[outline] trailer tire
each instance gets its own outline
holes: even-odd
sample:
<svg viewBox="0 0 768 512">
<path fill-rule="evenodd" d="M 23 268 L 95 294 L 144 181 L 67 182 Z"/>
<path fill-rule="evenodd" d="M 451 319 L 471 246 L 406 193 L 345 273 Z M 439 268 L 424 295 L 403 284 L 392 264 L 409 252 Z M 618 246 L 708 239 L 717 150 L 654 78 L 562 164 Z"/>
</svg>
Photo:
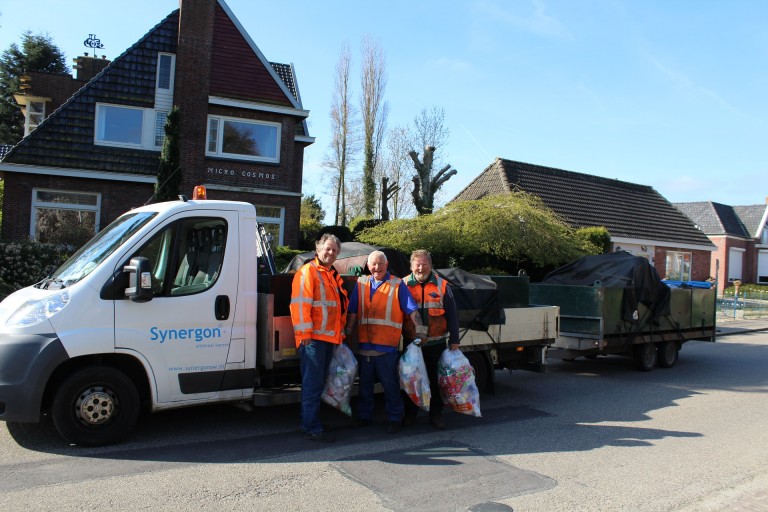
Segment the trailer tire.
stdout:
<svg viewBox="0 0 768 512">
<path fill-rule="evenodd" d="M 666 341 L 658 344 L 657 353 L 658 351 L 658 366 L 662 368 L 670 368 L 674 367 L 678 360 L 679 354 L 679 345 L 677 341 Z"/>
<path fill-rule="evenodd" d="M 634 346 L 634 357 L 638 370 L 646 372 L 651 371 L 656 366 L 658 358 L 656 347 L 653 343 L 643 343 Z"/>
<path fill-rule="evenodd" d="M 467 352 L 465 355 L 474 369 L 475 377 L 475 383 L 479 391 L 482 392 L 486 391 L 489 381 L 489 372 L 486 359 L 481 352 Z"/>
<path fill-rule="evenodd" d="M 81 369 L 66 379 L 59 387 L 54 396 L 51 413 L 54 424 L 61 436 L 70 443 L 82 446 L 100 446 L 114 443 L 124 438 L 131 432 L 137 421 L 140 407 L 139 394 L 133 381 L 122 372 L 112 367 L 100 366 Z"/>
</svg>

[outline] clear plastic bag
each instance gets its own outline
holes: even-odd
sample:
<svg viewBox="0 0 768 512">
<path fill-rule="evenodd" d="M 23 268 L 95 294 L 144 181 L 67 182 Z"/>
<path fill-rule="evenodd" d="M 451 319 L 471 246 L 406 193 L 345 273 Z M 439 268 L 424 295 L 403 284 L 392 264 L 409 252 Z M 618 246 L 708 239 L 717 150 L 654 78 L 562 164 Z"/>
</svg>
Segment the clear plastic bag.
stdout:
<svg viewBox="0 0 768 512">
<path fill-rule="evenodd" d="M 480 417 L 479 391 L 475 383 L 474 370 L 465 355 L 459 350 L 452 351 L 447 348 L 442 354 L 438 363 L 438 383 L 442 400 L 446 406 L 457 412 Z"/>
<path fill-rule="evenodd" d="M 321 396 L 322 401 L 337 409 L 350 417 L 352 414 L 350 403 L 352 387 L 357 374 L 358 364 L 354 355 L 347 345 L 342 343 L 334 347 L 332 358 L 330 363 L 328 376 L 324 390 Z"/>
<path fill-rule="evenodd" d="M 421 348 L 415 343 L 411 343 L 406 349 L 398 362 L 398 370 L 401 389 L 405 391 L 414 404 L 426 411 L 429 411 L 431 396 L 430 386 L 426 368 Z"/>
</svg>

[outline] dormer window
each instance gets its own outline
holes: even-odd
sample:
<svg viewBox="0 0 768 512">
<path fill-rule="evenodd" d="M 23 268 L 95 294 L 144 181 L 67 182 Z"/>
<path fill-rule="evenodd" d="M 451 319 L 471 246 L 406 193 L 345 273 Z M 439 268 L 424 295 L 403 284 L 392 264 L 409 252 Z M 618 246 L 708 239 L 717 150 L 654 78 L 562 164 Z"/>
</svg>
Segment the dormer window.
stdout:
<svg viewBox="0 0 768 512">
<path fill-rule="evenodd" d="M 45 101 L 35 101 L 31 100 L 27 102 L 25 114 L 25 126 L 24 137 L 30 134 L 45 118 Z"/>
<path fill-rule="evenodd" d="M 173 87 L 173 82 L 175 67 L 175 54 L 158 53 L 157 70 L 157 75 L 156 88 L 160 91 L 172 91 Z"/>
</svg>

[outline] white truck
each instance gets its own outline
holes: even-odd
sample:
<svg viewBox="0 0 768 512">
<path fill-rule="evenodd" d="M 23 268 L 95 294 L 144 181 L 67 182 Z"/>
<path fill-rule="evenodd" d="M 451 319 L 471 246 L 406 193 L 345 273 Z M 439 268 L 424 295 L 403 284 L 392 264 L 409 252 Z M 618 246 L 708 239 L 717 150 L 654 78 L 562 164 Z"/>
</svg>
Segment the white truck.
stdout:
<svg viewBox="0 0 768 512">
<path fill-rule="evenodd" d="M 131 433 L 142 410 L 156 411 L 212 403 L 245 401 L 257 405 L 298 401 L 300 374 L 289 311 L 292 274 L 277 274 L 264 229 L 257 223 L 255 208 L 246 202 L 182 199 L 129 210 L 109 225 L 45 280 L 9 295 L 0 305 L 0 421 L 34 424 L 48 413 L 58 431 L 68 442 L 89 447 L 116 442 Z M 543 365 L 546 346 L 558 336 L 558 307 L 538 307 L 524 313 L 511 311 L 505 325 L 491 326 L 484 332 L 469 331 L 462 343 L 482 379 L 493 381 L 493 369 Z M 345 277 L 350 287 L 356 278 Z"/>
</svg>

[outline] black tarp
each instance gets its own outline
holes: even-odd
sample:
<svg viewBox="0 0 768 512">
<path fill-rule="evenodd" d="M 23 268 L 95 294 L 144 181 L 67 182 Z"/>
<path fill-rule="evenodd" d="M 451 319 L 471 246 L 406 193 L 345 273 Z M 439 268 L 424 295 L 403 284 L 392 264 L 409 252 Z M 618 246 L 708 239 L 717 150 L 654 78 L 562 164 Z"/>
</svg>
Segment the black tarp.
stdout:
<svg viewBox="0 0 768 512">
<path fill-rule="evenodd" d="M 474 330 L 487 331 L 489 325 L 496 324 L 503 324 L 505 320 L 503 310 L 500 305 L 496 283 L 486 276 L 472 274 L 456 267 L 447 269 L 437 269 L 436 272 L 449 282 L 457 307 L 460 327 Z"/>
<path fill-rule="evenodd" d="M 611 253 L 584 257 L 556 269 L 545 276 L 542 283 L 551 284 L 595 286 L 624 288 L 623 301 L 623 316 L 626 321 L 639 321 L 636 317 L 637 306 L 639 302 L 647 307 L 653 320 L 670 313 L 670 289 L 661 280 L 655 269 L 646 258 L 634 256 L 624 250 Z"/>
<path fill-rule="evenodd" d="M 370 253 L 376 250 L 381 250 L 387 256 L 388 264 L 388 270 L 397 277 L 404 277 L 410 273 L 410 265 L 408 257 L 398 250 L 384 247 L 380 247 L 358 242 L 343 242 L 341 251 L 334 263 L 334 267 L 341 274 L 355 274 L 355 267 L 359 267 L 364 275 L 371 274 L 367 268 L 367 258 Z M 315 257 L 315 251 L 300 254 L 294 257 L 283 272 L 295 272 L 304 264 Z"/>
</svg>

